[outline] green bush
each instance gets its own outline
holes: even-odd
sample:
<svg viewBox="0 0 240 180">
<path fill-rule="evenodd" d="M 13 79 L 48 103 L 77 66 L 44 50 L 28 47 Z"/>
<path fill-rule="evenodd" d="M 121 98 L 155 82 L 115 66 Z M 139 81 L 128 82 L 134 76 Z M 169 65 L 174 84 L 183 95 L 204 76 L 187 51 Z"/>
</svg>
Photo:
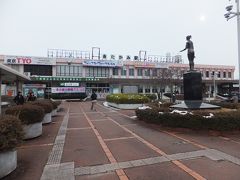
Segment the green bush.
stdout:
<svg viewBox="0 0 240 180">
<path fill-rule="evenodd" d="M 240 108 L 240 104 L 238 103 L 224 102 L 211 102 L 211 104 L 219 106 L 223 108 L 235 109 L 239 109 Z"/>
<path fill-rule="evenodd" d="M 17 117 L 21 120 L 22 124 L 26 124 L 26 125 L 35 123 L 40 122 L 42 121 L 44 116 L 44 112 L 43 108 L 36 105 L 28 104 L 27 102 L 27 104 L 15 106 L 9 107 L 10 108 L 6 109 L 5 114 L 12 115 Z"/>
<path fill-rule="evenodd" d="M 155 94 L 142 94 L 142 95 L 147 97 L 152 101 L 158 100 L 157 99 L 157 95 Z"/>
<path fill-rule="evenodd" d="M 110 102 L 118 104 L 139 104 L 146 103 L 150 101 L 148 97 L 142 95 L 136 94 L 110 94 L 112 95 L 108 95 L 106 98 L 107 101 Z"/>
<path fill-rule="evenodd" d="M 183 115 L 176 113 L 174 113 L 166 112 L 162 114 L 158 113 L 161 112 L 159 108 L 152 108 L 154 109 L 149 109 L 141 110 L 137 109 L 136 114 L 139 120 L 146 121 L 144 122 L 151 123 L 160 124 L 164 126 L 173 127 L 187 128 L 194 129 L 217 130 L 221 131 L 232 130 L 240 130 L 240 111 L 220 112 L 216 112 L 212 118 L 204 118 L 203 116 L 209 115 L 209 112 L 197 112 L 199 113 L 194 112 L 194 114 L 189 114 Z"/>
<path fill-rule="evenodd" d="M 0 118 L 0 152 L 1 152 L 13 149 L 14 148 L 21 142 L 23 135 L 23 130 L 21 125 L 21 121 L 16 117 L 14 116 L 6 115 L 1 117 Z"/>
<path fill-rule="evenodd" d="M 43 108 L 45 113 L 51 113 L 53 109 L 53 107 L 52 103 L 48 100 L 36 100 L 38 101 L 28 102 L 28 104 L 36 105 L 39 106 Z"/>
</svg>

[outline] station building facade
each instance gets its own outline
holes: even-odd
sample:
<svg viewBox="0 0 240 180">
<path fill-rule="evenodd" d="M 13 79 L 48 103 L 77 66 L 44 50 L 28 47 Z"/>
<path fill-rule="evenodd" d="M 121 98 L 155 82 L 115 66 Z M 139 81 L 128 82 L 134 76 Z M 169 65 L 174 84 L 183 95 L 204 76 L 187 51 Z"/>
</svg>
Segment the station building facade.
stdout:
<svg viewBox="0 0 240 180">
<path fill-rule="evenodd" d="M 77 54 L 74 50 L 69 56 L 69 51 L 59 50 L 53 50 L 48 53 L 48 57 L 19 56 L 5 55 L 0 55 L 0 62 L 30 77 L 32 81 L 27 81 L 23 84 L 22 89 L 25 95 L 31 88 L 38 97 L 43 97 L 47 94 L 55 95 L 64 94 L 72 95 L 77 98 L 78 93 L 83 93 L 90 94 L 93 90 L 97 92 L 99 98 L 105 98 L 108 93 L 148 93 L 171 92 L 183 93 L 183 74 L 188 71 L 189 65 L 182 62 L 181 56 L 146 56 L 146 53 L 142 59 L 140 54 L 132 59 L 129 55 L 125 57 L 119 56 L 117 60 L 113 55 L 108 59 L 106 55 L 102 55 L 94 56 L 82 51 Z M 195 70 L 202 73 L 203 87 L 204 94 L 222 93 L 227 93 L 234 90 L 238 81 L 234 79 L 234 75 L 235 67 L 224 65 L 205 65 L 195 64 Z M 5 84 L 2 94 L 16 95 L 16 90 L 14 84 Z"/>
</svg>

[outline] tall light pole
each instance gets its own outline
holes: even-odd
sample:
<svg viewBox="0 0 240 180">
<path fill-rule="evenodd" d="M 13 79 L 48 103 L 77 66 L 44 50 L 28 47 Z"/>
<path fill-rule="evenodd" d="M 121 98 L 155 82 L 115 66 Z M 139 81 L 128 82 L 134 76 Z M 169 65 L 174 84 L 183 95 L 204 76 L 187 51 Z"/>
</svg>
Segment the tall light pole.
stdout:
<svg viewBox="0 0 240 180">
<path fill-rule="evenodd" d="M 237 17 L 237 25 L 238 41 L 238 69 L 239 73 L 238 71 L 239 77 L 239 94 L 240 92 L 240 19 L 239 4 L 239 0 L 235 0 L 236 4 L 236 12 L 233 12 L 232 10 L 233 6 L 231 5 L 226 7 L 226 9 L 228 12 L 224 15 L 227 20 L 229 20 L 233 18 L 233 17 Z M 228 0 L 230 1 L 232 0 Z"/>
</svg>

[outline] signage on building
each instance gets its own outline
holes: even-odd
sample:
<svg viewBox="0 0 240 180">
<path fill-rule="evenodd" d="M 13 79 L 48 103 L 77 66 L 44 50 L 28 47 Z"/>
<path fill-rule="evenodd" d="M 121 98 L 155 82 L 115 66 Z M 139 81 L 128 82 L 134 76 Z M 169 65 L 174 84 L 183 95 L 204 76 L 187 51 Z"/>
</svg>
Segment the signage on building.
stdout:
<svg viewBox="0 0 240 180">
<path fill-rule="evenodd" d="M 139 61 L 126 61 L 125 60 L 124 65 L 134 66 L 135 67 L 141 68 L 139 67 L 144 68 L 167 68 L 169 67 L 169 63 L 163 63 L 155 62 Z"/>
<path fill-rule="evenodd" d="M 31 76 L 31 80 L 34 81 L 69 81 L 67 82 L 72 81 L 79 81 L 83 82 L 88 81 L 86 82 L 90 81 L 91 82 L 98 81 L 101 79 L 99 78 L 82 78 L 68 77 L 64 77 L 48 76 Z"/>
<path fill-rule="evenodd" d="M 33 65 L 31 64 L 40 65 L 56 65 L 56 59 L 50 58 L 40 57 L 36 57 L 20 56 L 5 56 L 4 59 L 4 64 L 26 64 Z"/>
<path fill-rule="evenodd" d="M 84 60 L 83 63 L 84 66 L 89 66 L 104 67 L 116 67 L 121 65 L 117 62 L 119 61 L 107 60 Z"/>
<path fill-rule="evenodd" d="M 51 93 L 84 93 L 85 91 L 85 87 L 52 87 L 51 89 Z"/>
<path fill-rule="evenodd" d="M 65 86 L 74 87 L 78 87 L 79 85 L 79 83 L 75 83 L 77 82 L 73 83 L 60 83 L 60 86 L 64 86 L 67 87 Z"/>
</svg>

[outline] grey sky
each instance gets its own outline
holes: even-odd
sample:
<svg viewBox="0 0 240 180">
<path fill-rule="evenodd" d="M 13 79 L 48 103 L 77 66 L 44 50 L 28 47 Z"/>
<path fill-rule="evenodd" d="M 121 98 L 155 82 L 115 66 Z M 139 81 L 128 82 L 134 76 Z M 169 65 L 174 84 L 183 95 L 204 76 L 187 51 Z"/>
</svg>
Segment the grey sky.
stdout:
<svg viewBox="0 0 240 180">
<path fill-rule="evenodd" d="M 230 4 L 228 0 L 0 0 L 0 54 L 46 56 L 48 48 L 70 49 L 77 50 L 89 50 L 95 46 L 101 48 L 101 53 L 121 55 L 137 55 L 139 50 L 146 50 L 149 55 L 164 55 L 168 52 L 176 54 L 185 47 L 185 36 L 191 34 L 193 39 L 196 53 L 195 63 L 200 64 L 210 64 L 233 65 L 238 66 L 237 51 L 237 37 L 236 18 L 227 22 L 224 18 L 225 10 L 225 6 Z M 185 63 L 187 63 L 186 51 L 182 53 Z M 235 5 L 235 0 L 231 3 Z"/>
</svg>

